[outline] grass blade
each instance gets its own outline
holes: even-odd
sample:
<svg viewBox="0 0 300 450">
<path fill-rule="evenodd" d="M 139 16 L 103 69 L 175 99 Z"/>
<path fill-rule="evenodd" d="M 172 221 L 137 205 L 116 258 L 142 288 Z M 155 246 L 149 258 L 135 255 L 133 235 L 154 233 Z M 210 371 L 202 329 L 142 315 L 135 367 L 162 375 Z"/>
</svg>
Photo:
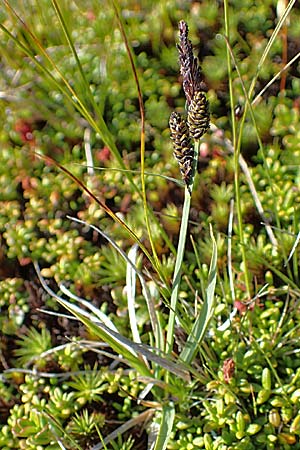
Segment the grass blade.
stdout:
<svg viewBox="0 0 300 450">
<path fill-rule="evenodd" d="M 169 403 L 169 404 L 163 406 L 161 422 L 160 423 L 159 433 L 153 450 L 165 450 L 167 446 L 171 432 L 172 432 L 175 415 L 175 408 L 173 403 Z"/>
<path fill-rule="evenodd" d="M 92 447 L 91 450 L 100 450 L 107 447 L 104 445 L 108 444 L 119 436 L 119 435 L 124 433 L 133 427 L 139 425 L 143 422 L 149 421 L 153 415 L 155 411 L 154 409 L 148 409 L 148 410 L 140 414 L 140 415 L 129 420 L 125 423 L 119 427 L 103 439 L 103 442 Z"/>
<path fill-rule="evenodd" d="M 215 306 L 215 299 L 214 294 L 217 275 L 217 247 L 215 239 L 213 235 L 212 228 L 210 231 L 212 242 L 212 254 L 208 279 L 208 285 L 207 285 L 205 298 L 200 313 L 197 318 L 185 345 L 180 355 L 180 359 L 186 363 L 190 364 L 201 343 L 213 314 Z"/>
<path fill-rule="evenodd" d="M 123 356 L 124 360 L 128 365 L 136 370 L 142 375 L 153 379 L 152 373 L 144 361 L 148 360 L 170 372 L 186 381 L 190 381 L 190 376 L 186 367 L 181 364 L 173 362 L 169 356 L 164 354 L 158 349 L 149 346 L 144 344 L 138 344 L 123 336 L 119 333 L 108 327 L 104 323 L 99 321 L 99 319 L 96 315 L 88 313 L 84 310 L 60 297 L 47 286 L 41 274 L 38 264 L 35 261 L 34 266 L 41 284 L 48 294 L 52 296 L 55 300 L 82 322 L 90 331 L 102 341 L 107 342 L 115 352 Z"/>
<path fill-rule="evenodd" d="M 132 264 L 127 261 L 126 274 L 126 290 L 129 320 L 132 336 L 135 343 L 141 343 L 141 340 L 139 332 L 138 327 L 135 308 L 136 288 L 136 270 L 134 270 L 133 265 L 135 266 L 137 257 L 137 243 L 129 250 L 128 257 L 129 261 L 130 260 Z"/>
<path fill-rule="evenodd" d="M 87 93 L 89 99 L 96 113 L 96 120 L 82 100 L 69 83 L 62 72 L 51 57 L 38 39 L 33 33 L 24 21 L 12 7 L 7 0 L 3 1 L 10 12 L 17 20 L 20 24 L 28 37 L 34 44 L 44 59 L 44 63 L 39 61 L 37 55 L 34 54 L 30 47 L 25 45 L 8 30 L 4 25 L 0 23 L 0 29 L 12 39 L 27 55 L 43 74 L 72 104 L 87 121 L 91 126 L 101 137 L 106 146 L 111 150 L 119 165 L 122 169 L 126 169 L 124 162 L 115 144 L 114 138 L 109 130 L 99 109 L 94 100 L 87 82 L 73 43 L 65 22 L 56 2 L 53 0 L 55 10 L 76 62 L 78 68 L 83 78 L 84 85 L 86 85 Z M 136 192 L 140 193 L 139 189 L 134 182 L 130 171 L 125 173 L 133 188 Z M 50 68 L 54 70 L 56 74 L 63 83 L 63 86 L 57 81 L 55 77 L 51 72 Z M 46 62 L 49 66 L 49 68 L 46 67 Z"/>
<path fill-rule="evenodd" d="M 163 272 L 160 267 L 160 263 L 155 246 L 151 230 L 150 219 L 157 225 L 160 226 L 160 225 L 149 206 L 147 200 L 145 178 L 145 110 L 142 92 L 134 58 L 134 55 L 130 46 L 122 18 L 115 1 L 111 0 L 113 7 L 116 16 L 126 49 L 135 83 L 137 90 L 141 122 L 140 143 L 141 180 L 142 192 L 142 198 L 145 217 L 145 222 L 150 243 L 153 257 L 156 266 L 156 270 L 163 276 Z"/>
<path fill-rule="evenodd" d="M 146 301 L 149 315 L 153 331 L 156 338 L 157 346 L 159 348 L 162 350 L 161 346 L 162 338 L 162 330 L 160 329 L 159 322 L 153 302 L 147 285 L 141 273 L 137 268 L 130 258 L 109 236 L 97 227 L 93 225 L 74 217 L 67 216 L 69 219 L 82 224 L 91 228 L 101 235 L 103 237 L 117 250 L 127 263 L 127 271 L 129 266 L 135 274 L 137 274 L 142 287 L 142 291 Z"/>
</svg>

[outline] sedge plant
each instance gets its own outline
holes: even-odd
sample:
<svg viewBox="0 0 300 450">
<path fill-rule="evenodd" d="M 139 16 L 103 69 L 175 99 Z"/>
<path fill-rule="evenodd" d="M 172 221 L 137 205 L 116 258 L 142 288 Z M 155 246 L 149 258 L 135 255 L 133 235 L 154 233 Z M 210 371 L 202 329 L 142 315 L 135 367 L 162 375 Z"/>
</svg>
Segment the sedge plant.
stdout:
<svg viewBox="0 0 300 450">
<path fill-rule="evenodd" d="M 52 1 L 58 26 L 62 31 L 78 72 L 72 84 L 49 50 L 43 47 L 40 39 L 9 2 L 5 3 L 17 30 L 8 29 L 8 23 L 1 24 L 1 29 L 21 50 L 26 57 L 61 95 L 68 106 L 79 115 L 110 149 L 118 165 L 113 171 L 125 179 L 133 194 L 131 200 L 142 201 L 146 232 L 143 238 L 123 215 L 117 213 L 91 183 L 82 180 L 79 169 L 44 155 L 39 157 L 48 170 L 60 171 L 60 180 L 66 177 L 101 209 L 101 214 L 93 216 L 92 224 L 82 215 L 68 212 L 68 222 L 82 232 L 91 234 L 112 248 L 112 252 L 103 252 L 118 264 L 118 284 L 126 279 L 123 291 L 110 289 L 114 296 L 122 295 L 127 301 L 129 332 L 118 321 L 114 315 L 81 296 L 69 279 L 61 283 L 61 275 L 67 273 L 67 265 L 64 272 L 51 274 L 59 284 L 59 293 L 44 278 L 49 271 L 45 266 L 44 246 L 34 255 L 36 272 L 45 291 L 69 314 L 43 310 L 42 314 L 56 314 L 74 330 L 87 329 L 90 339 L 77 339 L 66 345 L 48 350 L 52 340 L 44 332 L 32 333 L 18 342 L 19 349 L 15 353 L 20 367 L 6 373 L 16 378 L 24 373 L 28 375 L 21 385 L 22 397 L 27 407 L 13 407 L 10 418 L 11 430 L 6 427 L 2 434 L 13 449 L 19 437 L 21 445 L 55 448 L 84 448 L 88 445 L 95 450 L 117 448 L 134 448 L 140 444 L 125 435 L 135 428 L 148 430 L 148 448 L 177 450 L 194 448 L 219 449 L 240 448 L 244 450 L 288 448 L 295 444 L 299 433 L 299 376 L 297 354 L 297 313 L 299 305 L 297 236 L 289 249 L 285 249 L 280 227 L 281 220 L 274 199 L 277 194 L 272 178 L 279 174 L 275 165 L 270 163 L 274 150 L 269 148 L 269 155 L 258 138 L 263 164 L 255 175 L 257 185 L 263 172 L 273 193 L 271 205 L 279 231 L 266 226 L 267 238 L 260 235 L 256 242 L 242 214 L 246 196 L 241 180 L 243 173 L 260 217 L 264 220 L 269 191 L 257 193 L 247 164 L 241 153 L 242 141 L 247 113 L 252 114 L 258 96 L 252 101 L 256 80 L 282 25 L 294 3 L 290 2 L 274 30 L 260 61 L 250 89 L 245 88 L 236 57 L 230 46 L 233 32 L 229 26 L 228 2 L 224 2 L 226 44 L 228 53 L 230 109 L 234 110 L 234 89 L 232 63 L 236 69 L 245 97 L 244 115 L 239 123 L 232 112 L 232 143 L 226 136 L 221 144 L 229 154 L 234 154 L 234 171 L 235 203 L 231 202 L 228 230 L 227 277 L 216 287 L 218 259 L 214 234 L 202 245 L 192 237 L 193 252 L 185 253 L 191 201 L 197 194 L 194 188 L 200 141 L 209 124 L 208 106 L 201 70 L 189 40 L 187 24 L 182 20 L 179 25 L 179 62 L 186 102 L 186 113 L 173 112 L 170 119 L 170 128 L 174 151 L 183 180 L 184 200 L 177 251 L 173 247 L 147 200 L 146 178 L 150 173 L 145 167 L 145 118 L 134 53 L 131 49 L 126 28 L 116 2 L 112 5 L 129 59 L 138 94 L 141 118 L 141 181 L 137 182 L 127 161 L 123 160 L 98 104 L 93 95 L 70 29 L 70 21 L 63 3 Z M 105 428 L 105 410 L 99 412 L 110 394 L 120 393 L 115 406 L 121 424 L 116 423 L 113 433 Z M 169 257 L 167 270 L 155 244 L 154 227 L 160 229 L 164 242 L 176 257 L 173 277 L 168 277 L 173 260 Z M 262 270 L 267 266 L 266 284 L 253 298 L 251 263 Z M 185 271 L 186 258 L 194 263 L 193 273 L 200 281 L 201 296 L 181 277 Z M 112 361 L 109 367 L 84 366 L 80 349 Z M 280 242 L 287 269 L 278 268 L 278 259 L 270 262 L 268 253 L 270 246 L 269 239 L 274 248 Z M 34 239 L 34 234 L 30 234 L 22 241 L 9 229 L 5 235 L 12 250 L 16 240 L 15 251 Z M 195 312 L 190 314 L 189 320 L 181 313 L 185 308 L 190 313 L 192 309 L 180 291 L 185 282 L 191 289 L 187 295 L 195 297 Z M 226 190 L 225 185 L 210 191 L 216 205 L 222 196 L 231 197 L 231 190 Z M 48 356 L 57 354 L 62 373 L 51 373 Z M 103 280 L 108 283 L 117 277 L 109 276 L 109 263 L 100 265 Z M 109 225 L 105 232 L 102 219 L 106 213 L 108 223 L 116 223 L 114 237 Z M 202 254 L 211 255 L 210 270 L 200 263 Z M 130 238 L 130 250 L 125 252 L 120 239 L 126 234 Z M 87 148 L 89 173 L 94 174 L 93 160 Z M 138 302 L 143 302 L 145 313 L 143 319 L 139 317 Z M 289 190 L 287 185 L 285 200 L 290 213 Z M 76 252 L 81 240 L 75 246 L 70 238 L 69 246 Z M 225 249 L 226 236 L 216 241 Z M 279 290 L 275 286 L 275 277 L 284 284 Z M 294 235 L 298 233 L 296 215 L 293 225 Z M 113 369 L 121 363 L 126 373 Z M 216 319 L 207 333 L 214 310 Z M 34 349 L 27 348 L 33 338 Z M 237 228 L 235 222 L 234 207 L 237 212 Z M 85 141 L 89 140 L 89 133 L 85 133 Z M 15 305 L 12 295 L 10 308 Z M 212 220 L 219 220 L 216 212 Z M 53 196 L 53 207 L 58 204 Z M 216 295 L 219 301 L 215 311 Z M 71 414 L 76 405 L 77 414 Z M 178 330 L 183 333 L 178 340 Z M 253 120 L 258 137 L 258 128 Z M 242 269 L 237 267 L 242 260 Z"/>
<path fill-rule="evenodd" d="M 87 312 L 50 290 L 43 279 L 39 266 L 36 262 L 35 267 L 41 282 L 47 292 L 87 327 L 93 335 L 105 342 L 132 368 L 144 379 L 149 382 L 140 398 L 144 402 L 151 391 L 155 399 L 159 414 L 154 416 L 160 423 L 152 437 L 154 450 L 162 450 L 166 448 L 172 431 L 176 408 L 176 402 L 163 400 L 167 392 L 182 396 L 180 384 L 174 381 L 176 376 L 184 382 L 190 382 L 191 365 L 200 345 L 214 310 L 214 291 L 216 280 L 216 244 L 211 231 L 212 259 L 203 306 L 189 331 L 186 343 L 177 359 L 172 356 L 174 340 L 175 322 L 179 323 L 177 309 L 177 305 L 188 225 L 189 212 L 194 180 L 197 168 L 200 139 L 209 127 L 209 111 L 200 67 L 193 53 L 191 42 L 188 37 L 188 25 L 182 20 L 179 25 L 179 43 L 178 47 L 181 73 L 183 77 L 183 87 L 187 102 L 187 119 L 181 117 L 179 113 L 173 112 L 170 119 L 171 138 L 174 144 L 174 156 L 178 161 L 185 187 L 185 194 L 178 246 L 169 305 L 169 316 L 164 347 L 164 331 L 161 326 L 161 320 L 158 315 L 148 285 L 133 259 L 133 253 L 127 257 L 117 244 L 99 228 L 72 217 L 71 219 L 92 228 L 109 242 L 122 256 L 130 269 L 127 280 L 128 307 L 133 340 L 121 335 L 117 328 L 106 316 L 84 300 L 75 297 L 61 287 L 61 291 L 69 295 L 78 302 L 88 308 Z M 141 341 L 136 323 L 134 308 L 135 286 L 137 276 L 140 281 L 148 309 L 153 336 L 150 342 L 152 346 L 145 346 Z M 157 256 L 154 251 L 154 260 L 137 237 L 107 206 L 100 202 L 91 191 L 68 170 L 48 157 L 43 157 L 47 161 L 56 165 L 76 182 L 113 218 L 122 226 L 126 228 L 157 271 L 160 279 L 164 280 L 163 271 L 160 275 L 160 266 L 157 262 Z M 94 448 L 102 449 L 102 443 Z"/>
</svg>

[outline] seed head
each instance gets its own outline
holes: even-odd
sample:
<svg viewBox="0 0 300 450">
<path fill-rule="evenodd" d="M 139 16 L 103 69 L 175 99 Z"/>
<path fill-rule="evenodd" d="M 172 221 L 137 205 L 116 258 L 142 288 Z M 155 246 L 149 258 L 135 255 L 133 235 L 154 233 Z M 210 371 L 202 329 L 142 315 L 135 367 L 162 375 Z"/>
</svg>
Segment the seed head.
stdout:
<svg viewBox="0 0 300 450">
<path fill-rule="evenodd" d="M 187 119 L 189 131 L 190 136 L 194 139 L 200 139 L 206 132 L 209 128 L 210 115 L 209 114 L 209 104 L 205 94 L 203 91 L 197 91 L 194 96 L 188 108 L 188 115 Z"/>
<path fill-rule="evenodd" d="M 188 128 L 186 122 L 179 113 L 173 112 L 170 117 L 169 123 L 171 132 L 171 138 L 173 142 L 174 153 L 174 157 L 177 159 L 182 177 L 189 190 L 191 195 L 189 185 L 191 181 L 193 172 L 193 168 L 194 150 L 192 145 L 191 145 Z"/>
</svg>

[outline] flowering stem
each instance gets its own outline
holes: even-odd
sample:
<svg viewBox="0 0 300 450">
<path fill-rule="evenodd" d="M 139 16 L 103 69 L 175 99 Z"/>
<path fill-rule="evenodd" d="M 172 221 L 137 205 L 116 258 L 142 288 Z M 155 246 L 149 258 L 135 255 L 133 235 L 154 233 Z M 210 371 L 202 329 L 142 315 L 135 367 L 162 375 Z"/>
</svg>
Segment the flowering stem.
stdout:
<svg viewBox="0 0 300 450">
<path fill-rule="evenodd" d="M 190 192 L 192 192 L 193 188 L 194 178 L 197 166 L 198 157 L 200 141 L 196 140 L 194 147 L 193 178 L 190 185 L 185 187 L 185 194 L 182 217 L 179 238 L 177 253 L 173 278 L 173 283 L 170 304 L 170 310 L 167 333 L 166 348 L 166 353 L 170 353 L 173 349 L 174 333 L 175 320 L 177 312 L 177 306 L 179 287 L 180 287 L 182 263 L 184 254 L 186 239 L 189 215 L 190 210 L 191 196 Z"/>
</svg>

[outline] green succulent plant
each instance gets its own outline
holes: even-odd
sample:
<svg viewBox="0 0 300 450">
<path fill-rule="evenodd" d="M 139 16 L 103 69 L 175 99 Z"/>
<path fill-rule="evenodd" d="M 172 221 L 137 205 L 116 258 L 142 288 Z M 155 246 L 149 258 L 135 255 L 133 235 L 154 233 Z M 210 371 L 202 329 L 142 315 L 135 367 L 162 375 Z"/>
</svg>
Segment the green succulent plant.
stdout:
<svg viewBox="0 0 300 450">
<path fill-rule="evenodd" d="M 9 424 L 12 430 L 13 435 L 17 438 L 18 442 L 19 448 L 23 449 L 27 448 L 30 449 L 45 448 L 48 450 L 56 450 L 60 448 L 56 439 L 62 435 L 60 428 L 56 426 L 55 421 L 52 421 L 48 416 L 43 414 L 36 409 L 30 408 L 28 404 L 23 406 L 14 407 L 11 416 L 9 420 Z"/>
<path fill-rule="evenodd" d="M 29 296 L 24 284 L 24 280 L 20 278 L 6 278 L 0 282 L 0 304 L 2 311 L 7 313 L 0 319 L 1 329 L 4 334 L 14 334 L 23 323 L 25 319 L 25 316 L 29 309 L 28 300 Z"/>
<path fill-rule="evenodd" d="M 130 436 L 126 439 L 125 439 L 120 436 L 116 442 L 115 441 L 111 442 L 111 447 L 109 447 L 113 450 L 131 450 L 134 448 L 135 440 Z"/>
<path fill-rule="evenodd" d="M 17 361 L 20 366 L 28 366 L 32 364 L 37 367 L 42 368 L 47 364 L 47 358 L 43 354 L 52 348 L 51 341 L 51 335 L 49 330 L 43 327 L 40 332 L 34 328 L 28 330 L 27 335 L 24 335 L 18 340 L 16 342 L 19 347 L 14 352 L 17 358 Z"/>
<path fill-rule="evenodd" d="M 83 437 L 88 439 L 94 433 L 101 429 L 104 425 L 105 421 L 105 415 L 99 412 L 92 411 L 94 412 L 90 413 L 87 409 L 83 409 L 80 413 L 75 413 L 72 419 L 68 424 L 66 429 L 68 433 L 69 433 L 74 437 L 79 439 Z"/>
<path fill-rule="evenodd" d="M 84 373 L 76 376 L 73 381 L 67 382 L 68 386 L 74 390 L 76 401 L 83 406 L 87 403 L 98 401 L 102 401 L 102 395 L 106 390 L 108 386 L 104 380 L 103 373 L 97 369 L 96 365 L 92 370 L 86 365 Z"/>
</svg>

